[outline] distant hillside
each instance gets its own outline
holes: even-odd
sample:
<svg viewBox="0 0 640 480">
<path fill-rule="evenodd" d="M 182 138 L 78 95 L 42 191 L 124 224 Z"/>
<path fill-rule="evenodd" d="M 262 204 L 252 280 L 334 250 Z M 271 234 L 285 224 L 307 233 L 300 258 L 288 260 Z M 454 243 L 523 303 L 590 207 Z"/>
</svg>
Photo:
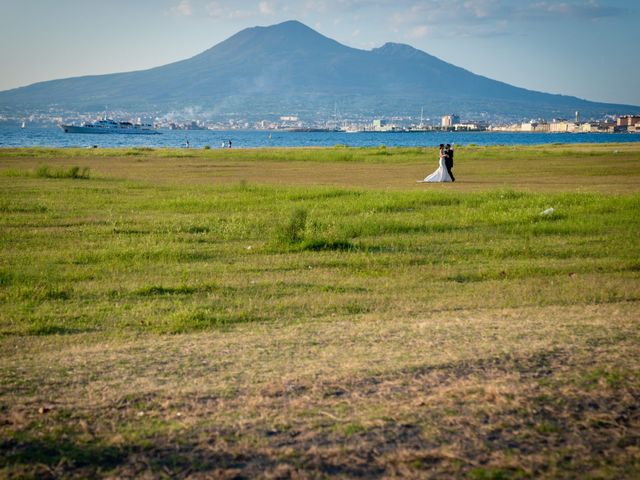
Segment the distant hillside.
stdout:
<svg viewBox="0 0 640 480">
<path fill-rule="evenodd" d="M 234 113 L 255 119 L 284 114 L 299 114 L 303 119 L 325 118 L 333 112 L 335 104 L 344 114 L 365 116 L 415 115 L 422 108 L 432 117 L 455 112 L 466 118 L 508 116 L 515 118 L 534 117 L 557 117 L 572 118 L 576 109 L 586 118 L 614 114 L 640 113 L 640 106 L 595 103 L 569 96 L 547 94 L 519 88 L 474 74 L 407 45 L 389 43 L 370 51 L 350 48 L 324 36 L 294 20 L 273 26 L 248 28 L 192 58 L 152 69 L 141 71 L 47 81 L 16 89 L 0 92 L 0 106 L 3 110 L 30 109 L 43 110 L 51 106 L 84 111 L 118 110 L 167 112 L 193 107 L 215 115 Z"/>
</svg>

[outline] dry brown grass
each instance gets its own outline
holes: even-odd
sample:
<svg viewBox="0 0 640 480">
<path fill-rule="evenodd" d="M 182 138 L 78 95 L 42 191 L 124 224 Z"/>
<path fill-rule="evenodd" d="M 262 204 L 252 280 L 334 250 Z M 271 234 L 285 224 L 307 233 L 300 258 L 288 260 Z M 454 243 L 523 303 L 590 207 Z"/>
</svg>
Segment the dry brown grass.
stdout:
<svg viewBox="0 0 640 480">
<path fill-rule="evenodd" d="M 28 150 L 3 149 L 0 153 L 0 168 L 36 168 L 44 163 L 54 167 L 80 165 L 91 168 L 92 174 L 160 183 L 177 183 L 210 185 L 244 182 L 281 185 L 328 185 L 352 188 L 393 189 L 445 189 L 455 191 L 482 191 L 500 188 L 543 192 L 574 191 L 630 193 L 640 191 L 640 145 L 631 144 L 609 144 L 477 147 L 471 146 L 458 148 L 454 169 L 458 182 L 446 185 L 427 185 L 415 183 L 437 168 L 437 153 L 434 148 L 414 149 L 385 149 L 382 156 L 371 155 L 376 149 L 320 149 L 316 148 L 208 150 L 165 150 L 151 151 L 129 150 L 36 150 L 30 155 Z"/>
<path fill-rule="evenodd" d="M 625 303 L 595 306 L 533 308 L 429 314 L 415 318 L 391 317 L 281 325 L 242 325 L 230 332 L 107 340 L 96 335 L 4 339 L 2 359 L 2 452 L 18 475 L 87 477 L 107 474 L 120 477 L 150 476 L 245 478 L 315 478 L 327 476 L 416 478 L 425 476 L 487 478 L 632 478 L 640 472 L 640 370 L 636 361 L 639 353 L 637 304 Z"/>
</svg>

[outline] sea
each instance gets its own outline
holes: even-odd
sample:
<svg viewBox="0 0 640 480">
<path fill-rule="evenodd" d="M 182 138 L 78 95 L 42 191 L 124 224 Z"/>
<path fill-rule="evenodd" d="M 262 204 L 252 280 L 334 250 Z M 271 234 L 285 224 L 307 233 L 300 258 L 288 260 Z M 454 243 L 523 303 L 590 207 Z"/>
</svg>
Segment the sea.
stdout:
<svg viewBox="0 0 640 480">
<path fill-rule="evenodd" d="M 160 135 L 80 134 L 69 134 L 56 127 L 46 127 L 5 125 L 0 127 L 0 148 L 30 147 L 89 148 L 133 147 L 172 148 L 223 148 L 230 140 L 233 148 L 298 147 L 328 147 L 337 146 L 360 147 L 432 147 L 444 143 L 463 145 L 543 145 L 547 144 L 624 143 L 640 142 L 640 133 L 534 133 L 500 132 L 360 132 L 353 133 L 339 132 L 307 132 L 239 130 L 224 131 L 210 130 L 162 130 Z"/>
</svg>

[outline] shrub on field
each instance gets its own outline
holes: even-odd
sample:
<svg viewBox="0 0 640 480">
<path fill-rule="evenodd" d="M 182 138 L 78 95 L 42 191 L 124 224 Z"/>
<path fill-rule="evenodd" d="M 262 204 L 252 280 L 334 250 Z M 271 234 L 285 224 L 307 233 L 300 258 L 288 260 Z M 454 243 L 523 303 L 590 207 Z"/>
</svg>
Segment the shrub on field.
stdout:
<svg viewBox="0 0 640 480">
<path fill-rule="evenodd" d="M 307 211 L 302 208 L 297 208 L 292 211 L 288 220 L 285 224 L 281 226 L 278 232 L 278 239 L 280 243 L 289 244 L 293 244 L 301 242 L 303 240 L 307 219 Z"/>
<path fill-rule="evenodd" d="M 282 224 L 277 231 L 276 240 L 277 244 L 291 247 L 295 250 L 305 250 L 312 251 L 335 250 L 340 251 L 353 250 L 357 248 L 347 239 L 337 236 L 335 232 L 323 232 L 314 227 L 307 228 L 307 222 L 308 216 L 307 211 L 303 208 L 295 208 L 291 213 L 286 223 Z"/>
<path fill-rule="evenodd" d="M 46 178 L 60 178 L 83 179 L 88 179 L 90 176 L 88 167 L 81 168 L 77 166 L 70 167 L 67 169 L 62 168 L 52 169 L 46 165 L 40 165 L 35 172 L 35 177 Z"/>
</svg>

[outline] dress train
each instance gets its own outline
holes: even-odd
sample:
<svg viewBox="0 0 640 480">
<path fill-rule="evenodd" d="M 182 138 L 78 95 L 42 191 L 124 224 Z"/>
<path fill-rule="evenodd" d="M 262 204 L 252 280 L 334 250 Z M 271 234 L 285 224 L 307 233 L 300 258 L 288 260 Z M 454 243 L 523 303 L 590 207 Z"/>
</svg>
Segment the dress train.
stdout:
<svg viewBox="0 0 640 480">
<path fill-rule="evenodd" d="M 449 174 L 445 164 L 445 157 L 441 156 L 439 160 L 439 165 L 438 169 L 428 176 L 422 180 L 419 180 L 418 183 L 433 183 L 452 182 L 452 178 Z"/>
</svg>

